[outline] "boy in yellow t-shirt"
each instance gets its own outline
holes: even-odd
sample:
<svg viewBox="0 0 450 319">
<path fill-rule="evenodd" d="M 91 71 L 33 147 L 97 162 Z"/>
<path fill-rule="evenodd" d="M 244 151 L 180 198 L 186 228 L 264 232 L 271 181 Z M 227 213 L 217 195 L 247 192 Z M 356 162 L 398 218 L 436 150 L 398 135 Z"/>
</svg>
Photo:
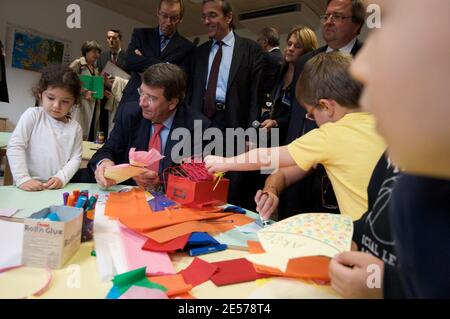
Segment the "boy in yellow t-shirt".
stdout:
<svg viewBox="0 0 450 319">
<path fill-rule="evenodd" d="M 287 146 L 265 149 L 256 149 L 236 157 L 226 158 L 211 156 L 205 158 L 206 166 L 211 173 L 216 172 L 257 170 L 268 166 L 281 168 L 267 179 L 264 189 L 256 194 L 257 210 L 263 219 L 268 219 L 275 210 L 279 202 L 278 197 L 282 190 L 303 177 L 318 164 L 322 164 L 327 172 L 335 192 L 341 213 L 349 215 L 356 221 L 367 209 L 367 188 L 371 174 L 378 160 L 385 149 L 384 140 L 377 134 L 375 120 L 370 114 L 360 111 L 358 102 L 361 94 L 361 85 L 352 79 L 349 73 L 349 68 L 352 60 L 351 56 L 336 52 L 318 54 L 307 63 L 297 84 L 296 93 L 307 111 L 307 118 L 315 121 L 319 127 L 296 140 Z"/>
</svg>

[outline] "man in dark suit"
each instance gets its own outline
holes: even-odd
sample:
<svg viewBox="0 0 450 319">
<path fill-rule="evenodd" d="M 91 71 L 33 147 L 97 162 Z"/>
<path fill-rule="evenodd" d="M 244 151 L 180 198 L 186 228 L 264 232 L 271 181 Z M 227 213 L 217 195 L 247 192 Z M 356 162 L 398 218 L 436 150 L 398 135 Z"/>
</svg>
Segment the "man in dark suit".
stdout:
<svg viewBox="0 0 450 319">
<path fill-rule="evenodd" d="M 97 66 L 101 73 L 109 61 L 113 63 L 126 72 L 130 72 L 126 68 L 125 63 L 126 57 L 126 53 L 122 49 L 121 44 L 122 38 L 122 34 L 120 30 L 116 29 L 109 29 L 107 32 L 107 40 L 109 51 L 104 51 L 101 55 L 99 60 L 97 60 Z M 99 119 L 100 123 L 100 130 L 106 134 L 106 137 L 108 137 L 110 116 L 110 111 L 104 108 L 108 100 L 113 97 L 111 92 L 113 84 L 114 79 L 105 80 L 105 97 L 101 102 L 100 115 Z"/>
<path fill-rule="evenodd" d="M 261 86 L 262 92 L 265 97 L 269 97 L 275 84 L 281 66 L 283 62 L 283 55 L 279 47 L 280 43 L 278 31 L 272 27 L 266 27 L 261 30 L 258 34 L 257 42 L 258 42 L 264 51 L 263 56 L 263 70 L 261 82 Z"/>
<path fill-rule="evenodd" d="M 326 13 L 320 17 L 323 37 L 327 44 L 324 46 L 301 57 L 297 63 L 294 74 L 293 83 L 297 83 L 305 64 L 313 57 L 322 52 L 330 52 L 335 50 L 356 55 L 359 50 L 362 46 L 362 42 L 357 39 L 365 20 L 365 8 L 362 0 L 329 0 L 328 3 Z M 325 172 L 323 167 L 319 166 L 318 170 L 307 178 L 285 189 L 280 199 L 279 218 L 282 219 L 301 212 L 316 211 L 338 211 L 332 208 L 333 204 L 333 194 L 331 186 L 327 181 Z M 286 145 L 313 129 L 317 127 L 315 122 L 306 119 L 306 112 L 304 107 L 294 98 L 293 102 L 286 140 L 281 144 Z M 331 198 L 328 203 L 323 191 L 329 186 L 328 193 Z M 292 96 L 295 96 L 296 85 L 292 85 Z"/>
<path fill-rule="evenodd" d="M 103 147 L 95 154 L 88 164 L 88 169 L 95 177 L 98 184 L 103 187 L 110 187 L 116 183 L 104 177 L 104 172 L 106 167 L 129 162 L 129 152 L 132 147 L 139 151 L 147 151 L 151 149 L 156 149 L 166 157 L 154 166 L 150 167 L 139 176 L 134 178 L 134 182 L 138 185 L 147 188 L 152 188 L 159 184 L 161 176 L 165 169 L 184 158 L 193 156 L 192 150 L 198 149 L 192 143 L 194 129 L 203 131 L 209 125 L 209 121 L 200 114 L 187 109 L 183 102 L 186 90 L 186 77 L 183 71 L 176 65 L 164 63 L 159 63 L 148 68 L 143 75 L 143 82 L 139 89 L 140 99 L 139 103 L 132 101 L 119 110 L 116 123 L 110 137 Z M 189 130 L 190 137 L 179 141 L 178 132 Z M 188 154 L 180 154 L 174 151 L 180 149 L 181 145 Z"/>
<path fill-rule="evenodd" d="M 199 47 L 196 52 L 194 60 L 193 75 L 191 90 L 191 107 L 195 110 L 202 112 L 212 121 L 212 125 L 225 133 L 226 128 L 241 128 L 246 129 L 251 127 L 252 122 L 259 118 L 261 102 L 260 83 L 262 68 L 262 49 L 255 41 L 240 37 L 233 32 L 233 15 L 232 8 L 228 1 L 216 0 L 204 0 L 202 8 L 202 20 L 207 29 L 210 40 Z M 244 179 L 245 174 L 229 174 L 230 183 L 229 201 L 234 204 L 248 207 L 248 204 L 254 204 L 253 195 L 245 184 L 249 179 Z M 231 156 L 237 151 L 234 145 L 234 139 L 227 141 L 223 138 Z"/>
<path fill-rule="evenodd" d="M 3 44 L 0 40 L 0 102 L 4 102 L 8 103 L 10 101 L 9 100 L 6 77 L 5 62 L 5 57 Z"/>
<path fill-rule="evenodd" d="M 191 56 L 195 46 L 188 40 L 180 35 L 177 31 L 177 26 L 182 20 L 184 12 L 183 0 L 160 0 L 157 13 L 159 24 L 157 28 L 140 28 L 134 30 L 130 44 L 127 51 L 126 67 L 132 72 L 130 81 L 124 90 L 121 104 L 133 101 L 137 101 L 139 98 L 137 91 L 141 83 L 141 73 L 150 66 L 159 63 L 166 62 L 178 65 L 185 71 L 189 78 L 190 72 Z"/>
<path fill-rule="evenodd" d="M 126 62 L 126 52 L 122 50 L 122 34 L 120 30 L 116 29 L 109 29 L 107 32 L 107 40 L 109 51 L 104 51 L 101 55 L 100 59 L 96 62 L 100 72 L 104 69 L 108 61 L 110 61 L 119 67 L 127 72 L 125 64 Z"/>
</svg>

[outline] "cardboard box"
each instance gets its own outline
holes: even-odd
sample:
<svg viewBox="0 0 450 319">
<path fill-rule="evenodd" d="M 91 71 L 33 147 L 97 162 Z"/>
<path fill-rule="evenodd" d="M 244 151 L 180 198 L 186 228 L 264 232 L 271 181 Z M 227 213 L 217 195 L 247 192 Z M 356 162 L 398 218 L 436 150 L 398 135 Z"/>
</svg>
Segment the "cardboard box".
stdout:
<svg viewBox="0 0 450 319">
<path fill-rule="evenodd" d="M 221 179 L 221 180 L 215 189 L 216 181 L 208 181 L 196 182 L 192 181 L 188 178 L 169 174 L 168 179 L 166 194 L 169 198 L 180 204 L 191 207 L 199 208 L 210 205 L 221 205 L 226 204 L 228 195 L 229 185 L 229 180 L 224 178 Z"/>
<path fill-rule="evenodd" d="M 54 269 L 61 268 L 78 250 L 80 246 L 83 220 L 83 209 L 64 206 L 51 206 L 40 211 L 32 215 L 24 220 L 24 231 L 23 252 L 22 261 L 23 265 L 31 267 L 48 267 Z M 45 219 L 50 212 L 56 213 L 61 221 L 58 222 L 46 220 Z"/>
</svg>

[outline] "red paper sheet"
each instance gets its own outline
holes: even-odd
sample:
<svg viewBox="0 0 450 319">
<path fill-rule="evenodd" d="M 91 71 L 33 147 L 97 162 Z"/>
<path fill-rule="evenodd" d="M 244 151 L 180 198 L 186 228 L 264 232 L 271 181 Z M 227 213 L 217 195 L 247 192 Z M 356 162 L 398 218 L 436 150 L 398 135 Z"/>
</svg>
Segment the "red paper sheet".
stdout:
<svg viewBox="0 0 450 319">
<path fill-rule="evenodd" d="M 195 258 L 193 262 L 185 269 L 179 272 L 179 274 L 182 274 L 184 279 L 186 283 L 190 284 L 194 287 L 199 285 L 209 280 L 214 273 L 218 270 L 218 266 L 207 262 L 199 258 Z"/>
<path fill-rule="evenodd" d="M 251 263 L 244 258 L 229 260 L 219 262 L 211 263 L 219 267 L 218 271 L 210 278 L 216 286 L 221 286 L 239 283 L 245 282 L 254 281 L 258 279 L 270 277 L 268 275 L 256 273 L 252 263 Z"/>
<path fill-rule="evenodd" d="M 149 238 L 143 246 L 142 249 L 143 250 L 159 252 L 163 252 L 174 253 L 175 251 L 184 249 L 191 235 L 191 233 L 189 233 L 173 239 L 169 241 L 162 243 L 160 243 Z"/>
</svg>

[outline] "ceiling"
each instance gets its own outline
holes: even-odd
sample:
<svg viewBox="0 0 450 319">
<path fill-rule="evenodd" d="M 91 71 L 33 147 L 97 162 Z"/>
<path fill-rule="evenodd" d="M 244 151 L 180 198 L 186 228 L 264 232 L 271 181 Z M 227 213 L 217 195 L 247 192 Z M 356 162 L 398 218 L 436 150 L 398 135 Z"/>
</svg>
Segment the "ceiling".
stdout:
<svg viewBox="0 0 450 319">
<path fill-rule="evenodd" d="M 160 0 L 131 0 L 127 1 L 123 0 L 87 0 L 103 7 L 111 10 L 129 18 L 136 20 L 152 27 L 157 24 L 156 12 Z M 239 13 L 243 11 L 248 11 L 267 8 L 294 3 L 303 2 L 313 10 L 316 14 L 320 15 L 325 11 L 327 0 L 304 0 L 300 1 L 278 0 L 228 0 L 232 5 L 235 19 L 237 19 Z M 205 33 L 205 29 L 200 20 L 201 12 L 201 0 L 185 0 L 185 15 L 183 21 L 179 27 L 179 32 L 188 37 L 203 34 Z M 237 22 L 235 27 L 238 29 L 244 27 Z"/>
</svg>

